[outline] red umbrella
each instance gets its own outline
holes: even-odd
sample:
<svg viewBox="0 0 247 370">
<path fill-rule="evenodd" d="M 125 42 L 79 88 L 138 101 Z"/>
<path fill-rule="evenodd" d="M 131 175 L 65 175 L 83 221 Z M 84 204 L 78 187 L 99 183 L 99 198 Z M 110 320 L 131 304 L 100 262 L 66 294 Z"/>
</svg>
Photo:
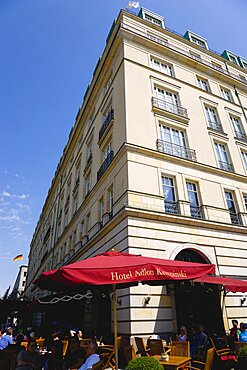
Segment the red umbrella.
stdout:
<svg viewBox="0 0 247 370">
<path fill-rule="evenodd" d="M 117 346 L 117 331 L 116 308 L 116 295 L 115 291 L 116 285 L 120 288 L 126 285 L 132 285 L 141 282 L 156 282 L 161 284 L 167 281 L 178 281 L 195 279 L 207 274 L 211 274 L 215 273 L 215 265 L 209 264 L 193 263 L 182 261 L 167 260 L 163 259 L 147 257 L 125 253 L 111 251 L 97 255 L 94 257 L 67 265 L 57 269 L 42 273 L 40 277 L 33 282 L 43 289 L 52 290 L 63 290 L 67 287 L 86 285 L 112 285 L 114 293 L 113 296 L 114 330 L 114 337 L 116 364 L 116 369 L 118 369 Z"/>
<path fill-rule="evenodd" d="M 198 278 L 206 274 L 213 274 L 215 271 L 215 265 L 209 264 L 194 263 L 183 261 L 168 260 L 112 251 L 97 255 L 94 257 L 67 265 L 57 269 L 42 273 L 40 277 L 33 282 L 41 288 L 51 290 L 65 290 L 63 288 L 78 285 L 101 285 L 124 284 L 130 284 L 139 282 L 157 281 L 155 282 L 190 280 Z"/>
<path fill-rule="evenodd" d="M 243 293 L 247 292 L 247 281 L 231 278 L 220 276 L 204 276 L 196 279 L 195 278 L 195 282 L 206 283 L 214 284 L 223 285 L 228 292 L 243 292 Z"/>
</svg>

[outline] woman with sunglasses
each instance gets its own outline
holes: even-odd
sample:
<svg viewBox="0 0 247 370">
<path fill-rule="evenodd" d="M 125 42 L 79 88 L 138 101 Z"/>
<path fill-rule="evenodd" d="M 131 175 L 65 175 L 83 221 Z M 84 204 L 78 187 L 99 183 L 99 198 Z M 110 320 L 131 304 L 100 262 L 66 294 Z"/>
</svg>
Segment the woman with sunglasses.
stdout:
<svg viewBox="0 0 247 370">
<path fill-rule="evenodd" d="M 18 365 L 17 364 L 16 370 L 40 370 L 41 368 L 40 363 L 40 359 L 39 354 L 36 350 L 37 346 L 36 341 L 34 338 L 29 338 L 26 350 L 24 350 L 20 351 L 17 357 L 17 361 Z"/>
</svg>

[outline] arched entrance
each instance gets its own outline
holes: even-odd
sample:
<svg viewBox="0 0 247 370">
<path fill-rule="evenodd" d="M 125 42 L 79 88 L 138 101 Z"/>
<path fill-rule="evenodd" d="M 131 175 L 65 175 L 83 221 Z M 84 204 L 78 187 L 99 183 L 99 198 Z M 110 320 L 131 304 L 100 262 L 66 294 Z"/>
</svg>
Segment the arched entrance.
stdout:
<svg viewBox="0 0 247 370">
<path fill-rule="evenodd" d="M 223 335 L 224 331 L 224 327 L 221 307 L 220 306 L 220 292 L 217 285 L 209 284 L 202 285 L 199 283 L 187 282 L 174 287 L 177 321 L 178 328 L 184 324 L 189 329 L 195 325 L 202 324 L 208 334 L 216 333 L 219 335 Z M 177 255 L 175 259 L 176 260 L 201 263 L 209 263 L 206 257 L 202 255 L 202 253 L 192 249 L 182 249 Z"/>
</svg>

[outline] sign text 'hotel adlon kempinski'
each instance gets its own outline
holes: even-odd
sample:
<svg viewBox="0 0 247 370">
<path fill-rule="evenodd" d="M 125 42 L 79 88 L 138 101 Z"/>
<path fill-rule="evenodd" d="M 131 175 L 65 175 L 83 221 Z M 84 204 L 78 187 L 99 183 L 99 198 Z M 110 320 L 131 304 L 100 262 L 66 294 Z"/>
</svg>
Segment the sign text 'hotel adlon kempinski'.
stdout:
<svg viewBox="0 0 247 370">
<path fill-rule="evenodd" d="M 131 279 L 134 277 L 142 277 L 140 278 L 151 276 L 155 276 L 160 277 L 165 276 L 169 277 L 173 279 L 180 278 L 184 278 L 188 277 L 186 271 L 174 272 L 165 271 L 159 268 L 155 268 L 154 270 L 143 268 L 140 270 L 133 270 L 135 271 L 129 270 L 127 273 L 111 272 L 111 277 L 112 281 L 123 281 Z"/>
</svg>

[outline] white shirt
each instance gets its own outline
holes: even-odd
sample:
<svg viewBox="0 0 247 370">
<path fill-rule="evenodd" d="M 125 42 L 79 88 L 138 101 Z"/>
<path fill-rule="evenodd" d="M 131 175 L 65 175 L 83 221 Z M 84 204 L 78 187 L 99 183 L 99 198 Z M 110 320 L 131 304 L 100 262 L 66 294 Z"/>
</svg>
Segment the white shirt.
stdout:
<svg viewBox="0 0 247 370">
<path fill-rule="evenodd" d="M 100 359 L 100 358 L 98 354 L 93 354 L 89 356 L 86 360 L 86 362 L 77 370 L 85 370 L 92 369 L 92 366 L 101 360 Z"/>
</svg>

